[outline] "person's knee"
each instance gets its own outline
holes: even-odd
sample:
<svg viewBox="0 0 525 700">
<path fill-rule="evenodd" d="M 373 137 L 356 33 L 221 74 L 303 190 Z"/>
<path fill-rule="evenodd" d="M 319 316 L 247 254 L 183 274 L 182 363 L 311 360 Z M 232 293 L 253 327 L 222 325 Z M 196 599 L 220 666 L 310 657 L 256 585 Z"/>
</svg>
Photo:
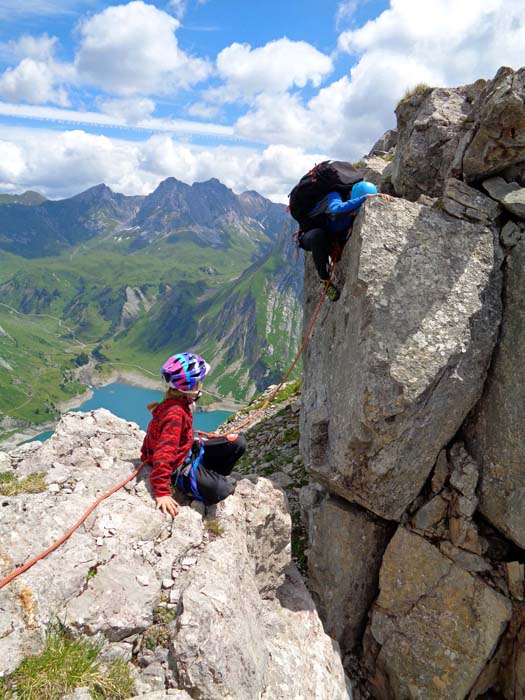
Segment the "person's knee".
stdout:
<svg viewBox="0 0 525 700">
<path fill-rule="evenodd" d="M 218 503 L 224 500 L 234 492 L 235 488 L 235 484 L 225 479 L 221 479 L 216 482 L 210 492 L 205 499 L 207 503 L 214 504 Z"/>
</svg>

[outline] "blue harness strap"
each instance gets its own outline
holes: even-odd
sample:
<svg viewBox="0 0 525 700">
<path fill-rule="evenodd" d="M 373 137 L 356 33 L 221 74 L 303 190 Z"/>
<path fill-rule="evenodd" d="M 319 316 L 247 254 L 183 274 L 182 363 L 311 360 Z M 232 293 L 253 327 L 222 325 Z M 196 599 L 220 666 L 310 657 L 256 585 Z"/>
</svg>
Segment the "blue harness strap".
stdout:
<svg viewBox="0 0 525 700">
<path fill-rule="evenodd" d="M 201 443 L 199 452 L 197 456 L 193 459 L 193 450 L 190 449 L 190 451 L 185 461 L 181 467 L 177 480 L 177 487 L 184 492 L 187 492 L 197 500 L 204 501 L 198 490 L 196 475 L 197 470 L 202 460 L 202 457 L 204 453 L 204 445 Z M 186 483 L 186 477 L 188 481 Z"/>
</svg>

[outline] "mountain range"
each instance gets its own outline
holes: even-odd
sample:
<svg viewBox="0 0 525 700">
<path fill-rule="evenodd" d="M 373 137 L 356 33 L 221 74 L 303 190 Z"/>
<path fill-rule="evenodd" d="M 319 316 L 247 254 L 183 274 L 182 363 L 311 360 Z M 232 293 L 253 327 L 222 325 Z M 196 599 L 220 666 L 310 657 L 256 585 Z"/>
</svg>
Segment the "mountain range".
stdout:
<svg viewBox="0 0 525 700">
<path fill-rule="evenodd" d="M 190 348 L 209 357 L 214 368 L 207 383 L 211 393 L 244 401 L 277 379 L 292 357 L 302 326 L 302 268 L 293 261 L 291 238 L 292 224 L 284 205 L 274 203 L 252 191 L 237 195 L 216 179 L 190 185 L 168 177 L 149 196 L 128 196 L 116 193 L 102 183 L 66 200 L 50 201 L 33 192 L 0 196 L 0 393 L 0 419 L 9 427 L 8 417 L 33 422 L 42 420 L 55 410 L 55 405 L 81 388 L 77 380 L 78 366 L 96 367 L 98 375 L 125 368 L 157 376 L 158 367 L 168 354 Z M 28 364 L 31 369 L 31 385 L 24 381 Z"/>
</svg>

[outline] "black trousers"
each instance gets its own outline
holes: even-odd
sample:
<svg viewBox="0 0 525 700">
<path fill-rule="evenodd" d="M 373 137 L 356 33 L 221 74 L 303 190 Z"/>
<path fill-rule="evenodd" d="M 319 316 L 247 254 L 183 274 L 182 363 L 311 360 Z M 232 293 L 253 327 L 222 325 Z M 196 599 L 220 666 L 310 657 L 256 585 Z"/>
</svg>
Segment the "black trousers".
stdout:
<svg viewBox="0 0 525 700">
<path fill-rule="evenodd" d="M 215 437 L 204 441 L 204 451 L 201 463 L 197 468 L 196 476 L 198 491 L 206 504 L 215 504 L 226 498 L 234 492 L 234 484 L 226 478 L 231 472 L 235 464 L 244 453 L 246 449 L 246 438 L 243 433 Z M 190 495 L 190 488 L 186 490 Z"/>
<path fill-rule="evenodd" d="M 329 263 L 330 243 L 329 234 L 324 230 L 320 228 L 317 228 L 304 232 L 301 236 L 299 240 L 300 247 L 307 251 L 312 252 L 313 260 L 318 274 L 321 280 L 327 280 L 329 277 Z"/>
<path fill-rule="evenodd" d="M 305 232 L 301 236 L 299 240 L 299 246 L 307 251 L 312 252 L 313 259 L 318 275 L 322 281 L 329 279 L 329 255 L 335 261 L 337 261 L 350 233 L 344 230 L 336 233 L 330 233 L 321 228 L 316 228 Z M 339 250 L 339 255 L 335 255 L 337 247 Z"/>
</svg>

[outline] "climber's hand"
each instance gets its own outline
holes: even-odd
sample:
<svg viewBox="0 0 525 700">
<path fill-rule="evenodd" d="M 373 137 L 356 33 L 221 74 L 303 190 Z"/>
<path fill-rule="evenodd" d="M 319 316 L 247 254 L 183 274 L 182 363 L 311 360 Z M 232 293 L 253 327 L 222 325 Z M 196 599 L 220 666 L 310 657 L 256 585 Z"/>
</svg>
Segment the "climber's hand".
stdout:
<svg viewBox="0 0 525 700">
<path fill-rule="evenodd" d="M 386 201 L 393 201 L 394 197 L 390 195 L 382 193 L 379 193 L 375 194 L 369 194 L 365 195 L 366 197 L 367 198 L 378 197 L 385 200 Z"/>
<path fill-rule="evenodd" d="M 174 518 L 178 512 L 179 504 L 170 496 L 160 496 L 156 498 L 156 509 L 160 509 L 162 513 L 166 515 L 170 515 Z"/>
</svg>

